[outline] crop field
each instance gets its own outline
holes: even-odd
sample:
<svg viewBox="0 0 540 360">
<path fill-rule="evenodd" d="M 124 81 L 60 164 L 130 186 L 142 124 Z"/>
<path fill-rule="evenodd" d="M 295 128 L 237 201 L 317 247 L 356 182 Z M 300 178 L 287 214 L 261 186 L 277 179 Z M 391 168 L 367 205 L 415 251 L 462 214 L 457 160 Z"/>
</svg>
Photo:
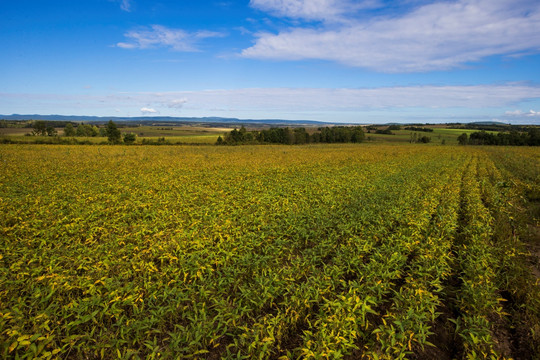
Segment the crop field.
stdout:
<svg viewBox="0 0 540 360">
<path fill-rule="evenodd" d="M 119 129 L 124 133 L 135 133 L 138 137 L 137 143 L 141 143 L 143 139 L 156 140 L 156 138 L 163 137 L 171 144 L 182 143 L 189 143 L 193 144 L 197 143 L 202 144 L 214 144 L 219 136 L 223 136 L 227 132 L 231 130 L 230 128 L 218 127 L 186 126 L 175 126 L 171 127 L 163 126 L 142 126 L 140 127 L 126 127 Z"/>
<path fill-rule="evenodd" d="M 232 130 L 231 128 L 219 127 L 188 126 L 189 125 L 179 126 L 159 126 L 124 127 L 119 129 L 123 132 L 132 132 L 142 137 L 171 137 L 216 135 L 216 137 Z"/>
<path fill-rule="evenodd" d="M 540 291 L 527 262 L 526 229 L 539 225 L 526 220 L 526 203 L 540 200 L 540 153 L 534 148 L 361 144 L 286 146 L 70 146 L 0 144 L 0 358 L 84 359 L 441 359 L 531 359 L 540 354 Z"/>
<path fill-rule="evenodd" d="M 446 145 L 458 145 L 458 138 L 461 134 L 465 133 L 469 135 L 479 130 L 463 129 L 453 129 L 434 126 L 425 126 L 428 128 L 433 129 L 433 132 L 426 132 L 407 130 L 404 129 L 400 130 L 392 130 L 392 134 L 377 134 L 373 131 L 369 133 L 366 133 L 366 137 L 368 137 L 371 142 L 409 143 L 411 141 L 411 137 L 415 134 L 420 137 L 422 136 L 426 136 L 430 138 L 430 143 L 434 145 L 440 145 L 444 143 Z M 488 131 L 488 133 L 497 133 L 493 131 Z"/>
<path fill-rule="evenodd" d="M 156 143 L 162 141 L 172 145 L 185 144 L 215 144 L 219 136 L 224 137 L 226 133 L 231 131 L 233 127 L 215 126 L 187 125 L 176 126 L 155 124 L 157 125 L 125 126 L 118 127 L 123 134 L 132 133 L 137 136 L 135 144 L 146 142 Z M 392 130 L 392 134 L 376 134 L 374 130 L 366 134 L 368 142 L 383 143 L 410 143 L 414 136 L 429 136 L 431 145 L 457 145 L 459 136 L 464 133 L 469 135 L 479 130 L 469 129 L 459 129 L 447 128 L 443 125 L 430 125 L 425 127 L 432 129 L 432 132 L 427 132 L 408 130 Z M 16 143 L 44 143 L 54 144 L 55 137 L 43 136 L 23 136 L 32 134 L 33 127 L 18 128 L 12 127 L 10 128 L 0 128 L 0 141 L 7 140 Z M 79 136 L 74 139 L 90 144 L 107 144 L 107 137 L 99 137 Z M 248 131 L 266 129 L 269 126 L 260 126 L 248 125 Z M 65 129 L 57 126 L 56 130 L 60 138 L 63 139 Z M 307 132 L 312 133 L 316 131 L 316 127 L 307 127 Z M 495 130 L 486 132 L 497 134 Z M 385 129 L 387 126 L 380 126 L 379 129 Z"/>
<path fill-rule="evenodd" d="M 153 126 L 121 127 L 119 128 L 122 133 L 133 133 L 137 135 L 136 143 L 141 144 L 143 140 L 155 142 L 162 138 L 169 144 L 214 144 L 219 136 L 222 136 L 232 129 L 223 127 L 208 127 L 192 125 L 186 125 L 182 126 Z M 24 136 L 31 135 L 33 128 L 24 128 L 0 128 L 0 140 L 5 139 L 20 143 L 33 143 L 37 141 L 53 141 L 56 139 L 45 136 Z M 107 143 L 107 137 L 91 137 L 87 136 L 83 137 L 80 136 L 75 139 L 95 144 Z M 60 127 L 55 129 L 61 138 L 64 134 L 64 129 Z"/>
<path fill-rule="evenodd" d="M 0 136 L 23 136 L 27 134 L 31 134 L 31 133 L 33 129 L 31 128 L 0 128 Z"/>
<path fill-rule="evenodd" d="M 199 135 L 184 135 L 180 136 L 162 137 L 171 144 L 215 144 L 220 134 L 203 134 Z M 138 138 L 136 143 L 141 143 L 144 139 L 156 141 L 156 138 L 148 137 Z"/>
</svg>

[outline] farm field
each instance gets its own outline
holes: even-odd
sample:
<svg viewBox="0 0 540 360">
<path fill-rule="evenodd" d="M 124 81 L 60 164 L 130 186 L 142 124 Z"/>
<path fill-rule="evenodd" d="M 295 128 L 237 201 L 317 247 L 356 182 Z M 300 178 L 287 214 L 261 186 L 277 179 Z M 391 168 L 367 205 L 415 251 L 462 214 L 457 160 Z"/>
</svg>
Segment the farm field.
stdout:
<svg viewBox="0 0 540 360">
<path fill-rule="evenodd" d="M 231 130 L 230 128 L 220 127 L 208 127 L 184 125 L 186 126 L 151 126 L 129 127 L 121 127 L 119 128 L 122 133 L 133 133 L 137 135 L 136 143 L 140 144 L 145 140 L 155 142 L 162 138 L 167 142 L 171 144 L 214 144 L 218 137 Z M 33 128 L 0 128 L 0 140 L 6 139 L 18 142 L 25 142 L 32 143 L 40 140 L 52 142 L 53 138 L 45 136 L 24 136 L 32 133 Z M 76 137 L 75 139 L 82 141 L 89 142 L 93 144 L 107 143 L 107 137 L 97 137 Z M 64 128 L 55 128 L 59 135 L 63 140 Z"/>
<path fill-rule="evenodd" d="M 132 132 L 142 137 L 158 137 L 167 136 L 171 137 L 180 136 L 193 136 L 214 135 L 218 136 L 230 131 L 231 131 L 231 128 L 221 127 L 208 127 L 183 125 L 185 126 L 151 126 L 129 127 L 124 127 L 120 129 L 124 132 Z"/>
<path fill-rule="evenodd" d="M 143 126 L 141 127 L 129 127 L 121 128 L 120 130 L 125 133 L 134 133 L 139 137 L 138 142 L 142 142 L 142 139 L 153 139 L 163 137 L 168 141 L 172 143 L 178 143 L 176 142 L 188 143 L 214 144 L 219 136 L 223 136 L 224 133 L 231 131 L 231 128 L 219 127 L 185 126 L 170 127 L 148 126 Z"/>
<path fill-rule="evenodd" d="M 479 131 L 472 129 L 455 129 L 432 126 L 424 126 L 433 129 L 433 132 L 426 132 L 407 130 L 393 130 L 391 135 L 389 134 L 377 134 L 373 132 L 366 133 L 366 136 L 370 142 L 385 143 L 409 143 L 414 134 L 419 137 L 426 136 L 430 138 L 430 144 L 435 145 L 439 145 L 443 144 L 448 145 L 458 145 L 458 138 L 462 133 L 470 134 Z M 497 133 L 492 131 L 488 131 L 488 133 Z"/>
<path fill-rule="evenodd" d="M 208 126 L 195 125 L 170 126 L 162 125 L 122 126 L 118 127 L 123 134 L 131 133 L 136 134 L 137 138 L 134 144 L 141 144 L 145 142 L 157 142 L 162 141 L 172 145 L 183 144 L 215 144 L 219 136 L 223 137 L 226 133 L 231 131 L 232 127 L 218 126 L 214 127 Z M 427 132 L 408 130 L 393 130 L 391 135 L 387 134 L 376 134 L 374 130 L 366 133 L 367 141 L 377 143 L 410 143 L 414 135 L 419 137 L 426 136 L 430 138 L 430 145 L 457 145 L 459 136 L 464 133 L 469 135 L 479 130 L 469 129 L 457 129 L 447 128 L 443 125 L 430 125 L 425 127 L 430 128 L 434 132 Z M 72 138 L 64 138 L 64 129 L 60 127 L 56 128 L 59 138 L 44 136 L 23 136 L 32 134 L 32 128 L 13 128 L 0 128 L 0 142 L 6 140 L 18 143 L 55 143 L 55 140 L 64 140 Z M 75 137 L 76 141 L 92 144 L 107 144 L 107 137 L 80 137 Z M 259 130 L 263 127 L 249 126 L 249 130 Z M 312 133 L 318 128 L 308 127 L 307 132 Z M 497 133 L 492 130 L 487 133 Z M 380 126 L 384 130 L 387 126 Z"/>
<path fill-rule="evenodd" d="M 0 356 L 4 358 L 116 359 L 120 358 L 269 359 L 530 359 L 540 355 L 540 293 L 537 280 L 529 267 L 525 240 L 531 240 L 527 229 L 539 226 L 526 217 L 526 202 L 540 201 L 540 154 L 537 148 L 360 144 L 288 146 L 167 146 L 27 145 L 0 145 Z"/>
</svg>

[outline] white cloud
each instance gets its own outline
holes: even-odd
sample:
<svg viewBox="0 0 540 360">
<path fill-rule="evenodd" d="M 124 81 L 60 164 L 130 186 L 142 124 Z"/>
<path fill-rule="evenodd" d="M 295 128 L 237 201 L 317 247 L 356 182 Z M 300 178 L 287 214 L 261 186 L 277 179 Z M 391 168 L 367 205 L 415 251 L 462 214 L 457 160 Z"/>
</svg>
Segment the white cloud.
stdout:
<svg viewBox="0 0 540 360">
<path fill-rule="evenodd" d="M 368 68 L 383 72 L 415 72 L 450 69 L 494 55 L 512 55 L 540 51 L 540 2 L 521 0 L 460 0 L 451 2 L 447 1 L 424 5 L 399 17 L 377 17 L 364 21 L 348 18 L 349 22 L 339 25 L 312 28 L 294 27 L 276 34 L 260 33 L 253 46 L 242 51 L 241 56 L 249 58 L 286 60 L 318 59 L 338 62 L 351 66 Z M 308 2 L 283 0 L 283 3 L 299 5 L 291 10 L 283 10 L 283 15 L 303 14 L 308 18 L 310 13 L 305 7 Z M 259 3 L 260 9 L 277 9 L 278 0 L 252 0 L 252 4 Z M 335 1 L 320 1 L 320 9 Z M 319 14 L 316 9 L 311 13 Z"/>
<path fill-rule="evenodd" d="M 464 108 L 475 109 L 509 107 L 521 102 L 540 99 L 540 86 L 513 83 L 509 84 L 461 86 L 408 86 L 364 88 L 250 88 L 223 90 L 184 91 L 152 93 L 117 93 L 103 96 L 93 95 L 19 94 L 0 93 L 0 99 L 27 101 L 31 103 L 93 103 L 108 106 L 114 104 L 112 108 L 122 108 L 143 103 L 148 104 L 139 110 L 154 113 L 157 106 L 169 107 L 188 106 L 192 107 L 249 108 L 257 107 L 310 110 L 334 109 L 401 108 Z M 527 112 L 516 110 L 514 114 L 537 114 L 540 112 L 531 110 Z"/>
<path fill-rule="evenodd" d="M 260 107 L 269 108 L 313 110 L 330 109 L 352 109 L 359 110 L 371 108 L 379 109 L 392 108 L 427 108 L 434 109 L 455 108 L 474 109 L 512 107 L 524 101 L 540 100 L 540 87 L 526 84 L 513 83 L 509 84 L 458 86 L 407 86 L 364 88 L 247 88 L 224 90 L 217 89 L 213 90 L 166 92 L 152 93 L 116 93 L 102 96 L 92 95 L 20 94 L 0 93 L 0 99 L 34 103 L 74 103 L 92 103 L 107 106 L 113 105 L 112 109 L 136 106 L 141 103 L 148 104 L 141 111 L 155 112 L 158 107 L 174 107 L 178 106 L 224 108 L 249 108 Z M 516 110 L 513 114 L 538 114 L 540 111 L 531 110 L 527 112 Z"/>
<path fill-rule="evenodd" d="M 330 109 L 334 110 L 345 109 L 361 110 L 366 109 L 403 108 L 453 108 L 457 107 L 481 109 L 481 108 L 507 106 L 533 98 L 540 99 L 540 87 L 513 84 L 509 85 L 444 86 L 417 86 L 366 88 L 353 89 L 349 88 L 334 89 L 314 88 L 259 88 L 224 90 L 212 90 L 192 92 L 173 93 L 169 95 L 161 95 L 174 97 L 183 96 L 190 99 L 190 104 L 194 105 L 207 104 L 218 107 L 250 108 L 259 107 L 277 109 L 312 110 L 316 111 Z"/>
<path fill-rule="evenodd" d="M 374 0 L 353 1 L 349 0 L 250 0 L 250 6 L 260 10 L 269 12 L 277 16 L 292 18 L 299 18 L 309 20 L 337 20 L 342 18 L 344 14 L 354 9 L 377 7 L 380 1 Z"/>
<path fill-rule="evenodd" d="M 131 30 L 123 35 L 131 41 L 127 42 L 120 42 L 115 45 L 118 47 L 128 49 L 144 49 L 160 47 L 168 47 L 176 51 L 192 52 L 199 51 L 197 44 L 202 39 L 214 37 L 224 37 L 223 33 L 209 31 L 187 32 L 181 29 L 174 29 L 159 25 L 153 25 L 149 28 L 144 28 L 136 30 Z"/>
<path fill-rule="evenodd" d="M 177 116 L 179 106 L 185 116 L 206 116 L 210 113 L 220 116 L 263 118 L 310 119 L 332 121 L 372 121 L 387 122 L 391 119 L 413 121 L 470 121 L 501 116 L 509 121 L 526 123 L 540 123 L 540 111 L 527 111 L 515 110 L 504 115 L 506 109 L 519 109 L 521 103 L 536 104 L 540 101 L 540 86 L 512 83 L 508 84 L 466 86 L 411 86 L 368 88 L 250 88 L 225 90 L 183 91 L 152 93 L 116 93 L 105 95 L 16 94 L 0 93 L 0 108 L 13 113 L 52 113 L 62 109 L 69 114 L 89 115 L 94 114 L 109 115 L 121 109 L 121 114 L 157 114 Z"/>
<path fill-rule="evenodd" d="M 521 110 L 510 111 L 506 111 L 505 114 L 506 116 L 517 117 L 540 117 L 540 111 L 535 111 L 531 109 L 527 112 L 525 112 Z"/>
<path fill-rule="evenodd" d="M 260 110 L 271 113 L 276 111 L 301 112 L 346 111 L 414 111 L 420 108 L 430 112 L 445 111 L 444 109 L 461 109 L 460 112 L 472 111 L 476 113 L 488 108 L 495 109 L 512 106 L 521 102 L 540 98 L 540 87 L 515 83 L 513 84 L 461 86 L 411 86 L 364 88 L 246 88 L 241 89 L 192 91 L 149 93 L 135 93 L 117 94 L 106 99 L 110 102 L 130 104 L 144 103 L 155 108 L 167 108 L 172 109 L 181 107 L 188 112 L 193 110 L 224 109 Z"/>
<path fill-rule="evenodd" d="M 507 116 L 519 116 L 523 115 L 523 112 L 520 110 L 516 110 L 512 111 L 506 111 L 505 114 Z"/>
<path fill-rule="evenodd" d="M 165 104 L 167 105 L 166 106 L 170 108 L 174 108 L 179 109 L 183 107 L 186 102 L 187 104 L 187 99 L 185 98 L 181 98 L 183 99 L 174 99 Z"/>
<path fill-rule="evenodd" d="M 132 49 L 137 47 L 137 45 L 132 43 L 128 43 L 120 42 L 116 44 L 117 46 L 118 47 L 126 49 Z"/>
<path fill-rule="evenodd" d="M 147 114 L 154 114 L 158 113 L 158 111 L 152 108 L 144 107 L 140 109 L 141 113 L 146 115 Z"/>
<path fill-rule="evenodd" d="M 131 10 L 131 1 L 129 0 L 120 0 L 120 6 L 123 11 L 130 12 Z"/>
</svg>

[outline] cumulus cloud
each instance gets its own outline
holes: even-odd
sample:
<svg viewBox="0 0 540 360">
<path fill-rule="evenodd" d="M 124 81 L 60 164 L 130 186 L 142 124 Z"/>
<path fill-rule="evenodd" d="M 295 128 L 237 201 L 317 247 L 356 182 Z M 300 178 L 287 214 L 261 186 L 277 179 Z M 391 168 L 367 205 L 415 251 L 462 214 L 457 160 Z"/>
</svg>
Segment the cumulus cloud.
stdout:
<svg viewBox="0 0 540 360">
<path fill-rule="evenodd" d="M 352 66 L 372 69 L 382 72 L 417 72 L 450 69 L 494 55 L 513 55 L 540 51 L 540 2 L 521 0 L 460 0 L 456 1 L 441 1 L 420 6 L 413 10 L 400 16 L 377 17 L 366 20 L 357 20 L 349 17 L 349 22 L 337 25 L 316 27 L 292 27 L 277 34 L 259 33 L 254 45 L 242 51 L 241 56 L 248 58 L 286 60 L 315 59 L 333 61 Z M 279 3 L 290 4 L 282 10 L 284 16 L 288 14 L 314 18 L 321 17 L 317 11 L 332 3 L 347 4 L 337 0 L 321 0 L 318 7 L 310 8 L 307 1 L 252 0 L 252 6 L 258 4 L 259 8 L 276 12 Z M 338 5 L 338 12 L 344 12 Z"/>
<path fill-rule="evenodd" d="M 152 108 L 146 107 L 142 107 L 140 110 L 142 114 L 146 115 L 149 114 L 154 114 L 158 113 L 158 111 Z"/>
<path fill-rule="evenodd" d="M 116 43 L 117 47 L 128 49 L 145 49 L 161 47 L 167 47 L 176 51 L 191 52 L 199 51 L 197 46 L 198 42 L 206 38 L 219 37 L 224 37 L 223 33 L 208 31 L 188 32 L 181 29 L 174 29 L 159 25 L 153 25 L 149 28 L 143 28 L 129 31 L 123 35 L 130 41 Z"/>
</svg>

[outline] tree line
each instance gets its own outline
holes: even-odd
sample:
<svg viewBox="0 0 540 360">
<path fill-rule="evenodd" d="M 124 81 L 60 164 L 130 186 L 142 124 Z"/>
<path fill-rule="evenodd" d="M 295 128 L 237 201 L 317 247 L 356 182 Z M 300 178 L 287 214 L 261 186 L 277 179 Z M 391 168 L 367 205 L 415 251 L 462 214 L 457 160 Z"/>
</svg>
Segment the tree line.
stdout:
<svg viewBox="0 0 540 360">
<path fill-rule="evenodd" d="M 404 130 L 408 130 L 422 132 L 431 132 L 435 131 L 431 128 L 420 127 L 412 126 L 408 126 L 404 128 Z"/>
<path fill-rule="evenodd" d="M 532 127 L 523 132 L 512 131 L 510 132 L 500 132 L 496 134 L 490 133 L 483 131 L 474 132 L 469 135 L 464 133 L 457 138 L 460 145 L 496 145 L 519 146 L 540 146 L 540 128 Z"/>
<path fill-rule="evenodd" d="M 359 126 L 349 126 L 321 127 L 310 134 L 303 128 L 276 127 L 258 131 L 248 131 L 242 125 L 240 129 L 235 129 L 216 140 L 218 145 L 255 144 L 269 143 L 270 144 L 297 144 L 320 143 L 358 143 L 363 141 L 365 137 L 363 129 Z"/>
<path fill-rule="evenodd" d="M 83 124 L 79 124 L 75 127 L 72 123 L 66 123 L 64 129 L 64 137 L 107 137 L 109 143 L 116 144 L 122 143 L 131 144 L 135 142 L 136 138 L 136 134 L 128 133 L 122 134 L 115 123 L 111 120 L 103 127 L 99 127 L 95 125 Z M 52 123 L 40 120 L 38 121 L 34 121 L 32 125 L 32 135 L 41 136 L 57 136 L 58 134 L 55 128 L 50 124 Z"/>
</svg>

